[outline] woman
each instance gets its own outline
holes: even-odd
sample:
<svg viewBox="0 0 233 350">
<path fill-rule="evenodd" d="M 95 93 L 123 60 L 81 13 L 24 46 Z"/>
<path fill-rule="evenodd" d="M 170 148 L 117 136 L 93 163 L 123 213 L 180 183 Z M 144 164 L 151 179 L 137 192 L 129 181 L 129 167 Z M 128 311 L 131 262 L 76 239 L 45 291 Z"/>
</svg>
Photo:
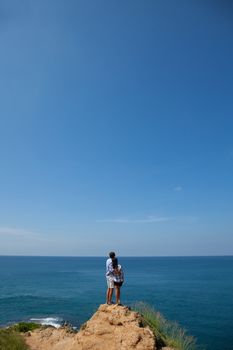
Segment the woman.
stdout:
<svg viewBox="0 0 233 350">
<path fill-rule="evenodd" d="M 116 304 L 121 305 L 120 300 L 120 289 L 124 281 L 124 273 L 121 265 L 119 263 L 118 265 L 118 260 L 119 259 L 115 258 L 112 260 L 113 272 L 113 279 L 114 283 L 116 300 Z"/>
</svg>

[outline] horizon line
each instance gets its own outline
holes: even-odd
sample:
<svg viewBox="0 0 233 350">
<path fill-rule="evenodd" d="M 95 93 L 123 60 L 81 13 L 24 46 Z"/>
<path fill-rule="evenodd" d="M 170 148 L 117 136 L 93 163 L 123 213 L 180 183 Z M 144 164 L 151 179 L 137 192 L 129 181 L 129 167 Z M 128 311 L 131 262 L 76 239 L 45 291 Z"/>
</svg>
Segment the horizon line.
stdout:
<svg viewBox="0 0 233 350">
<path fill-rule="evenodd" d="M 233 257 L 233 254 L 229 254 L 219 255 L 215 254 L 217 255 L 117 255 L 118 257 L 127 258 L 168 258 L 195 257 Z M 107 255 L 27 255 L 11 254 L 13 255 L 5 254 L 0 254 L 0 257 L 39 257 L 60 258 L 58 257 L 65 258 L 105 258 L 109 256 Z"/>
</svg>

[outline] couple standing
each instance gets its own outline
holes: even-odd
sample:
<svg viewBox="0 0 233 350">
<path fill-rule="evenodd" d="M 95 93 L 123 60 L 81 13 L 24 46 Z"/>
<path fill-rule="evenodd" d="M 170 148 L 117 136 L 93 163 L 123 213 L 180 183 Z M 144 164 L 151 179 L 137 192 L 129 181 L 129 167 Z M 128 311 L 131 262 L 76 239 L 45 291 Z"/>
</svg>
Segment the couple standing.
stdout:
<svg viewBox="0 0 233 350">
<path fill-rule="evenodd" d="M 109 257 L 106 262 L 106 273 L 107 285 L 106 302 L 108 305 L 112 304 L 112 297 L 114 288 L 115 288 L 116 304 L 120 305 L 120 289 L 124 281 L 124 275 L 122 267 L 119 263 L 118 265 L 118 260 L 114 252 L 109 252 Z"/>
</svg>

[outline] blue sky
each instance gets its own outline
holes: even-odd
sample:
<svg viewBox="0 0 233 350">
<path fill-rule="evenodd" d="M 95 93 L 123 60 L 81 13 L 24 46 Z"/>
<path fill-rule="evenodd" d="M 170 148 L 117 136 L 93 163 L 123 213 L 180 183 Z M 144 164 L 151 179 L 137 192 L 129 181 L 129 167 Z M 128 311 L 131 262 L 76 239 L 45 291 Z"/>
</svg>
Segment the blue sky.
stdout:
<svg viewBox="0 0 233 350">
<path fill-rule="evenodd" d="M 231 1 L 149 1 L 127 0 L 122 2 L 109 0 L 71 1 L 52 0 L 30 1 L 3 0 L 0 4 L 0 185 L 0 254 L 39 255 L 104 255 L 113 248 L 120 255 L 216 255 L 233 254 L 233 107 L 232 103 L 233 85 L 233 6 Z"/>
</svg>

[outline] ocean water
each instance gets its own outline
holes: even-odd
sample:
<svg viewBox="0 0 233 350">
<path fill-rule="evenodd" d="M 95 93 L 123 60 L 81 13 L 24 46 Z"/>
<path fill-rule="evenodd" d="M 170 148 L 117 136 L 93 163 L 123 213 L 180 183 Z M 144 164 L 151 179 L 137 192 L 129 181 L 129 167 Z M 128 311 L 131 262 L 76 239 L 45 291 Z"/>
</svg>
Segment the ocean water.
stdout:
<svg viewBox="0 0 233 350">
<path fill-rule="evenodd" d="M 233 257 L 170 257 L 132 258 L 120 257 L 119 261 L 124 268 L 126 280 L 122 290 L 122 303 L 131 305 L 138 301 L 144 301 L 150 303 L 168 319 L 178 321 L 189 333 L 197 338 L 197 343 L 206 349 L 217 350 L 233 350 Z M 0 256 L 0 325 L 4 326 L 13 322 L 33 320 L 57 326 L 65 320 L 71 323 L 74 327 L 78 327 L 91 316 L 100 303 L 104 303 L 106 287 L 105 276 L 105 258 L 57 257 L 14 257 Z"/>
</svg>

